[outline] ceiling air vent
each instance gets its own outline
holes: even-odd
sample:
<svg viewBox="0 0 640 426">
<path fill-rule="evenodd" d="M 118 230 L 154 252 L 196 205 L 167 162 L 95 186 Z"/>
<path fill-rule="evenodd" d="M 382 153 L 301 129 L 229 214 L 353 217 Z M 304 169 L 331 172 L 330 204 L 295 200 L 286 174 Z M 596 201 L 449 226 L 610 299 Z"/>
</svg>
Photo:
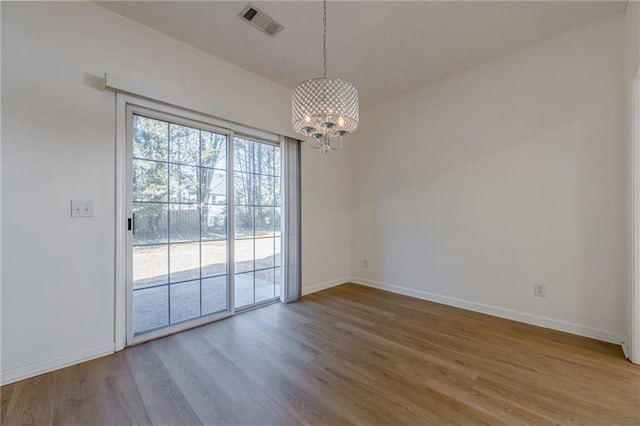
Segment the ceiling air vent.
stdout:
<svg viewBox="0 0 640 426">
<path fill-rule="evenodd" d="M 243 19 L 266 34 L 273 37 L 284 28 L 282 25 L 275 21 L 267 14 L 249 3 L 248 3 L 239 15 Z"/>
</svg>

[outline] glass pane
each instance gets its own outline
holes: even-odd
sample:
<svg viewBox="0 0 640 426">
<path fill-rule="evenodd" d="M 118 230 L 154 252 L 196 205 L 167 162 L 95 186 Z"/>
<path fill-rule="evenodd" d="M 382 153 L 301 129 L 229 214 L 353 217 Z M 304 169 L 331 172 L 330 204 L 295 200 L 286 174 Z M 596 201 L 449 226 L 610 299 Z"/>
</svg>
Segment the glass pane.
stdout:
<svg viewBox="0 0 640 426">
<path fill-rule="evenodd" d="M 227 171 L 201 168 L 201 199 L 203 204 L 226 204 L 227 185 L 226 178 L 226 172 Z"/>
<path fill-rule="evenodd" d="M 202 315 L 205 315 L 228 310 L 227 275 L 217 277 L 204 279 L 202 281 Z"/>
<path fill-rule="evenodd" d="M 254 303 L 254 273 L 252 272 L 235 275 L 235 306 L 236 308 L 252 304 Z"/>
<path fill-rule="evenodd" d="M 273 267 L 275 266 L 274 254 L 275 248 L 275 238 L 259 238 L 255 240 L 255 268 L 258 269 Z"/>
<path fill-rule="evenodd" d="M 261 206 L 271 206 L 275 205 L 274 203 L 275 191 L 275 180 L 276 178 L 272 176 L 256 175 L 255 190 L 255 204 Z"/>
<path fill-rule="evenodd" d="M 253 172 L 253 157 L 254 143 L 248 140 L 240 138 L 234 138 L 234 170 L 237 172 Z"/>
<path fill-rule="evenodd" d="M 200 242 L 194 243 L 172 244 L 170 246 L 170 282 L 186 281 L 200 278 Z"/>
<path fill-rule="evenodd" d="M 200 316 L 200 280 L 183 283 L 170 285 L 170 317 L 171 323 L 174 323 L 198 317 Z"/>
<path fill-rule="evenodd" d="M 274 297 L 280 297 L 281 295 L 281 282 L 282 278 L 281 273 L 281 269 L 282 268 L 278 267 L 274 269 L 275 280 L 274 283 Z"/>
<path fill-rule="evenodd" d="M 132 264 L 133 280 L 134 287 L 149 286 L 149 285 L 164 284 L 168 282 L 168 245 L 158 245 L 156 246 L 147 246 L 133 247 L 133 260 Z"/>
<path fill-rule="evenodd" d="M 238 273 L 243 272 L 250 271 L 254 270 L 254 239 L 245 239 L 243 240 L 236 240 L 235 243 L 234 252 L 235 272 Z"/>
<path fill-rule="evenodd" d="M 227 237 L 227 216 L 226 212 L 227 210 L 226 206 L 220 206 L 204 205 L 201 209 L 201 240 L 225 240 Z"/>
<path fill-rule="evenodd" d="M 227 274 L 227 267 L 226 263 L 227 259 L 227 245 L 226 241 L 217 241 L 213 242 L 205 242 L 201 243 L 201 249 L 202 277 L 207 277 L 216 275 Z"/>
<path fill-rule="evenodd" d="M 134 216 L 133 225 L 133 246 L 141 244 L 149 244 L 166 243 L 168 238 L 168 217 L 166 204 L 144 203 L 139 203 L 133 202 L 133 209 Z"/>
<path fill-rule="evenodd" d="M 234 176 L 235 218 L 235 247 L 236 289 L 237 293 L 235 305 L 238 307 L 273 298 L 276 293 L 274 288 L 276 257 L 279 257 L 280 247 L 274 247 L 280 244 L 280 238 L 273 238 L 280 235 L 281 209 L 274 206 L 281 204 L 276 198 L 280 198 L 280 149 L 271 145 L 250 141 L 240 138 L 234 138 L 234 158 L 235 172 Z"/>
<path fill-rule="evenodd" d="M 169 204 L 169 211 L 170 237 L 171 242 L 196 241 L 200 240 L 200 212 L 197 205 L 193 204 Z"/>
<path fill-rule="evenodd" d="M 274 236 L 275 227 L 274 220 L 275 208 L 271 207 L 255 207 L 255 237 L 269 236 Z"/>
<path fill-rule="evenodd" d="M 199 203 L 199 197 L 198 167 L 174 165 L 170 165 L 170 172 L 169 182 L 170 188 L 170 194 L 169 201 L 176 203 Z"/>
<path fill-rule="evenodd" d="M 166 202 L 168 190 L 167 183 L 167 167 L 166 163 L 160 163 L 155 161 L 137 160 L 133 160 L 133 201 L 145 201 Z"/>
<path fill-rule="evenodd" d="M 280 147 L 274 147 L 274 172 L 275 176 L 281 176 L 281 151 Z"/>
<path fill-rule="evenodd" d="M 209 132 L 201 131 L 201 166 L 219 169 L 226 169 L 227 136 Z"/>
<path fill-rule="evenodd" d="M 281 229 L 282 225 L 281 220 L 281 208 L 277 206 L 274 210 L 274 234 L 278 236 L 282 235 L 281 234 Z"/>
<path fill-rule="evenodd" d="M 169 124 L 170 142 L 170 156 L 169 161 L 171 162 L 198 165 L 200 161 L 200 149 L 199 130 L 175 124 Z"/>
<path fill-rule="evenodd" d="M 235 211 L 235 238 L 252 238 L 254 234 L 254 208 L 245 206 L 236 206 Z"/>
<path fill-rule="evenodd" d="M 262 301 L 274 298 L 274 269 L 266 269 L 266 270 L 255 271 L 255 303 Z"/>
<path fill-rule="evenodd" d="M 274 147 L 270 145 L 262 143 L 255 143 L 254 148 L 254 163 L 253 170 L 257 173 L 268 175 L 274 175 Z"/>
<path fill-rule="evenodd" d="M 278 206 L 282 206 L 281 193 L 281 177 L 276 177 L 274 183 L 274 205 Z"/>
<path fill-rule="evenodd" d="M 168 325 L 169 316 L 168 307 L 168 286 L 162 286 L 145 289 L 134 289 L 133 294 L 133 329 L 134 333 L 139 333 Z"/>
<path fill-rule="evenodd" d="M 280 237 L 276 237 L 275 239 L 274 237 L 274 251 L 275 265 L 277 266 L 281 266 L 282 260 L 282 255 L 281 251 L 282 251 L 281 243 L 281 239 Z"/>
<path fill-rule="evenodd" d="M 235 172 L 234 174 L 235 196 L 235 205 L 255 205 L 255 197 L 256 175 L 247 173 Z"/>
<path fill-rule="evenodd" d="M 133 115 L 132 131 L 133 141 L 133 157 L 163 161 L 167 161 L 168 149 L 167 151 L 168 140 L 167 135 L 168 123 L 136 115 Z"/>
</svg>

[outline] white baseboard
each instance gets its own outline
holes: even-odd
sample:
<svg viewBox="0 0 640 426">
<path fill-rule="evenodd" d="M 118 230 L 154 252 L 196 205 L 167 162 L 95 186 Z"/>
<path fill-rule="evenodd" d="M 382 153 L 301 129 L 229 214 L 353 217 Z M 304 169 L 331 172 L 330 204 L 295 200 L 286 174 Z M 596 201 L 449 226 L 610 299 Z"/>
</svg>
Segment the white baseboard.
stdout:
<svg viewBox="0 0 640 426">
<path fill-rule="evenodd" d="M 302 296 L 306 295 L 343 284 L 348 283 L 349 279 L 346 277 L 318 284 L 308 287 L 303 287 L 302 292 Z"/>
<path fill-rule="evenodd" d="M 630 357 L 629 352 L 627 340 L 625 340 L 621 345 L 625 358 L 629 360 Z"/>
<path fill-rule="evenodd" d="M 91 360 L 103 356 L 114 353 L 114 342 L 102 345 L 57 357 L 46 360 L 4 370 L 0 374 L 0 381 L 1 385 L 5 385 L 56 370 L 72 365 Z"/>
<path fill-rule="evenodd" d="M 421 299 L 482 313 L 494 316 L 578 335 L 620 345 L 626 350 L 625 345 L 627 341 L 627 337 L 619 333 L 602 330 L 560 320 L 511 310 L 494 306 L 436 294 L 366 279 L 358 277 L 352 277 L 350 281 L 354 283 L 376 288 Z"/>
</svg>

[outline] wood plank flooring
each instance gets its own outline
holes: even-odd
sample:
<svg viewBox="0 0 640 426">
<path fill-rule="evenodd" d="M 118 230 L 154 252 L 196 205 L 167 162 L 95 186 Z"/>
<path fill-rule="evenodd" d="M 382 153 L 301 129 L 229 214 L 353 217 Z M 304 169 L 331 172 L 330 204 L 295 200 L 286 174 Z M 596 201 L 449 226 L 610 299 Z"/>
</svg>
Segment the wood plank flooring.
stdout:
<svg viewBox="0 0 640 426">
<path fill-rule="evenodd" d="M 640 425 L 640 368 L 626 361 L 618 346 L 398 295 L 353 284 L 347 284 L 304 297 L 294 304 L 275 304 L 202 327 L 126 349 L 122 352 L 10 385 L 1 388 L 1 424 L 6 425 L 38 424 L 49 425 L 235 425 L 360 424 L 364 425 L 497 424 L 536 424 Z"/>
</svg>

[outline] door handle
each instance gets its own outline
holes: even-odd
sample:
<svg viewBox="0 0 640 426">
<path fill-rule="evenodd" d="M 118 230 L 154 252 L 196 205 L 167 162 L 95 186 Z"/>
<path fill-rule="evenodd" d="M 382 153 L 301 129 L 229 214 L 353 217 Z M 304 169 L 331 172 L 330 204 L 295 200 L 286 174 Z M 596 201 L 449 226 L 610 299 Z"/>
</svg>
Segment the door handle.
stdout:
<svg viewBox="0 0 640 426">
<path fill-rule="evenodd" d="M 128 218 L 128 230 L 133 232 L 132 233 L 134 236 L 135 234 L 135 213 L 133 213 L 132 216 L 132 218 Z"/>
</svg>

